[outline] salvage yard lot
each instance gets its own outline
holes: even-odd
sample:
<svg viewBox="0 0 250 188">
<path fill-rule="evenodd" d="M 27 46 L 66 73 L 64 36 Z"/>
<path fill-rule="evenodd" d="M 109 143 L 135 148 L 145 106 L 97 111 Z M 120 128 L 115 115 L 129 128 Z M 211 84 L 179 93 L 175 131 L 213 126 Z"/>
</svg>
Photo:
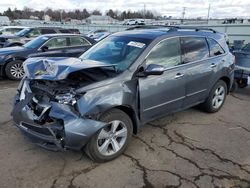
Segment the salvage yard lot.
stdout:
<svg viewBox="0 0 250 188">
<path fill-rule="evenodd" d="M 58 152 L 53 152 L 45 150 L 31 143 L 27 138 L 23 137 L 16 127 L 13 124 L 10 116 L 12 100 L 18 83 L 5 80 L 0 80 L 0 175 L 0 179 L 1 187 L 66 187 L 70 188 L 83 187 L 164 187 L 168 186 L 181 187 L 250 187 L 250 87 L 229 95 L 223 108 L 218 113 L 212 114 L 208 114 L 201 111 L 196 108 L 192 108 L 158 120 L 150 123 L 143 127 L 136 136 L 134 136 L 128 148 L 122 156 L 115 160 L 107 163 L 100 164 L 94 163 L 81 153 L 72 151 Z"/>
</svg>

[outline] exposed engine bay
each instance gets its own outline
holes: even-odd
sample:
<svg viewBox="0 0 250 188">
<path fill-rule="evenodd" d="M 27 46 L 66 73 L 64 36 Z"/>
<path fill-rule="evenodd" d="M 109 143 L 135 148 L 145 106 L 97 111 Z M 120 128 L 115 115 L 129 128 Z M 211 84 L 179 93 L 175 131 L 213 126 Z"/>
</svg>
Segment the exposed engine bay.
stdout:
<svg viewBox="0 0 250 188">
<path fill-rule="evenodd" d="M 67 78 L 63 80 L 58 80 L 54 81 L 48 80 L 31 80 L 30 83 L 30 87 L 32 91 L 38 98 L 38 100 L 41 99 L 37 96 L 42 96 L 46 95 L 53 101 L 56 95 L 62 94 L 69 93 L 75 94 L 75 90 L 93 83 L 101 81 L 115 76 L 118 74 L 113 71 L 115 70 L 105 70 L 104 72 L 103 68 L 90 68 L 92 69 L 82 70 L 69 74 Z"/>
</svg>

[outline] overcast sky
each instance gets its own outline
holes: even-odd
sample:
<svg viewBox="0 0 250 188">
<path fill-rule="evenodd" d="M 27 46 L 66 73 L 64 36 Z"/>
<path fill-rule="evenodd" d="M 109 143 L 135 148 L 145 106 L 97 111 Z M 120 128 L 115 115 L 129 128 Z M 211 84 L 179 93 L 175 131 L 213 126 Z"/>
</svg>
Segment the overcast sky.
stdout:
<svg viewBox="0 0 250 188">
<path fill-rule="evenodd" d="M 89 10 L 99 9 L 100 11 L 104 12 L 110 8 L 115 10 L 117 9 L 121 11 L 124 10 L 142 10 L 145 2 L 147 11 L 148 9 L 160 15 L 172 16 L 177 17 L 181 17 L 183 7 L 186 7 L 186 12 L 185 17 L 189 18 L 192 17 L 201 17 L 206 18 L 209 4 L 210 2 L 211 6 L 210 17 L 212 18 L 245 17 L 250 18 L 250 0 L 156 0 L 158 1 L 152 0 L 44 0 L 0 0 L 0 12 L 2 12 L 8 8 L 8 7 L 21 9 L 25 6 L 38 10 L 43 10 L 47 7 L 54 9 L 64 9 L 68 10 L 77 9 L 81 9 L 85 8 Z"/>
</svg>

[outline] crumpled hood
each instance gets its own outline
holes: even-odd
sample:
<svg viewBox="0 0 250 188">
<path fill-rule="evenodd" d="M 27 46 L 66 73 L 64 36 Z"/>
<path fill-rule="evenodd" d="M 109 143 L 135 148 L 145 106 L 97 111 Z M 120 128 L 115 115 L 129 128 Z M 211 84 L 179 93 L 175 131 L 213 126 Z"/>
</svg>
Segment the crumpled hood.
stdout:
<svg viewBox="0 0 250 188">
<path fill-rule="evenodd" d="M 80 70 L 93 68 L 98 67 L 109 67 L 114 65 L 112 65 L 96 61 L 88 60 L 82 60 L 78 58 L 67 58 L 63 57 L 49 58 L 39 57 L 37 58 L 30 58 L 25 61 L 23 67 L 24 65 L 24 70 L 28 78 L 31 79 L 52 80 L 50 81 L 61 80 L 66 79 L 69 74 Z"/>
</svg>

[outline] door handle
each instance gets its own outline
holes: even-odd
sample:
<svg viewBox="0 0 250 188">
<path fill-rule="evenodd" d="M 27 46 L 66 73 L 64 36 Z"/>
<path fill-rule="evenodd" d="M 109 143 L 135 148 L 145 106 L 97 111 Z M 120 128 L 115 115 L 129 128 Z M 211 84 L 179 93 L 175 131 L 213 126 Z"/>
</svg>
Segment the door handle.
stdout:
<svg viewBox="0 0 250 188">
<path fill-rule="evenodd" d="M 215 68 L 217 65 L 213 63 L 212 63 L 210 67 L 213 68 Z"/>
<path fill-rule="evenodd" d="M 185 75 L 181 73 L 177 73 L 174 78 L 176 79 L 180 78 L 184 76 Z"/>
</svg>

